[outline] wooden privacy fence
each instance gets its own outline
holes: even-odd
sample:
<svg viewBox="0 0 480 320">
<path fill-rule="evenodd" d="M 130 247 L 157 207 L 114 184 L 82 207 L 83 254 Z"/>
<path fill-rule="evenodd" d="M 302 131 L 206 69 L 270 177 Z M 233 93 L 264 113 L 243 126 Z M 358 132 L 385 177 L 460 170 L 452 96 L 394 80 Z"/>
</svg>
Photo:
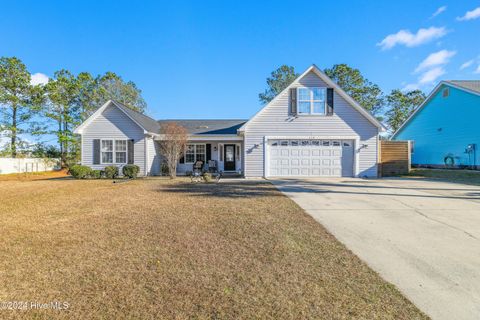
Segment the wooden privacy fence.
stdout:
<svg viewBox="0 0 480 320">
<path fill-rule="evenodd" d="M 379 176 L 383 177 L 400 175 L 409 173 L 411 166 L 411 152 L 410 141 L 390 141 L 380 140 L 379 149 Z"/>
</svg>

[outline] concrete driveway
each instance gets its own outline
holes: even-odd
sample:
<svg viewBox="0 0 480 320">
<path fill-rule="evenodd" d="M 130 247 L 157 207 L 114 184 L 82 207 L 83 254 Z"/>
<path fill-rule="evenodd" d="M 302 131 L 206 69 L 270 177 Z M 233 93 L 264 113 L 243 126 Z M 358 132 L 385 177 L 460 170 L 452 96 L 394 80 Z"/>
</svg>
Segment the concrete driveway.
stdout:
<svg viewBox="0 0 480 320">
<path fill-rule="evenodd" d="M 480 187 L 434 181 L 407 179 L 392 179 L 368 180 L 339 178 L 335 179 L 296 180 L 271 180 L 279 189 L 291 198 L 385 279 L 394 284 L 416 305 L 434 319 L 480 319 Z"/>
</svg>

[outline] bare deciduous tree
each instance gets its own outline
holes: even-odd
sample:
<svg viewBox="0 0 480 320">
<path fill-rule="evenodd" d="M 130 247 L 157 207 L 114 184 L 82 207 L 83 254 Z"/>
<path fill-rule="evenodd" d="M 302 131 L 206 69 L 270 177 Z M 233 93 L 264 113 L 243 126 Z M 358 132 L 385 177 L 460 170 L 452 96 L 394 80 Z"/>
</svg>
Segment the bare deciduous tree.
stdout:
<svg viewBox="0 0 480 320">
<path fill-rule="evenodd" d="M 169 171 L 169 175 L 172 179 L 176 177 L 177 164 L 179 160 L 182 156 L 186 147 L 188 137 L 188 133 L 186 129 L 182 126 L 174 122 L 170 122 L 168 123 L 162 124 L 160 132 L 162 136 L 160 144 L 161 152 L 163 156 L 164 160 L 168 167 Z"/>
</svg>

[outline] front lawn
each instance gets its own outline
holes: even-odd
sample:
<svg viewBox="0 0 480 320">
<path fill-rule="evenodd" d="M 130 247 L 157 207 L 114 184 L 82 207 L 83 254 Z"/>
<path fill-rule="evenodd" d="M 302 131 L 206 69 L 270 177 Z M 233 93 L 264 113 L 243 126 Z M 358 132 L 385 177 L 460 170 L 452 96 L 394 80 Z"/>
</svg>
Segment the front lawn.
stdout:
<svg viewBox="0 0 480 320">
<path fill-rule="evenodd" d="M 191 185 L 185 180 L 145 179 L 116 184 L 106 180 L 56 180 L 0 181 L 0 301 L 67 302 L 69 307 L 62 311 L 48 309 L 0 310 L 0 318 L 158 319 L 332 319 L 407 319 L 426 318 L 423 314 L 391 285 L 384 281 L 293 202 L 281 194 L 268 182 L 239 181 L 205 185 Z"/>
<path fill-rule="evenodd" d="M 467 184 L 480 185 L 480 171 L 452 169 L 430 169 L 418 168 L 416 169 L 412 169 L 408 176 L 417 177 L 423 177 L 430 178 L 452 182 L 463 183 Z"/>
</svg>

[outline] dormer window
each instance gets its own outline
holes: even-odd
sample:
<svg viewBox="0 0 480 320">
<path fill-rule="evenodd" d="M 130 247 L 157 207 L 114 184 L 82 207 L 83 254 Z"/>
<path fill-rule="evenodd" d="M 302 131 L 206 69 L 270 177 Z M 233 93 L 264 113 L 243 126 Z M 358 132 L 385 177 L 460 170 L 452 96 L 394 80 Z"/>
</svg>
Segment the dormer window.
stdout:
<svg viewBox="0 0 480 320">
<path fill-rule="evenodd" d="M 317 87 L 309 88 L 305 87 L 301 87 L 297 89 L 297 106 L 298 114 L 303 114 L 322 115 L 326 115 L 326 88 Z"/>
</svg>

